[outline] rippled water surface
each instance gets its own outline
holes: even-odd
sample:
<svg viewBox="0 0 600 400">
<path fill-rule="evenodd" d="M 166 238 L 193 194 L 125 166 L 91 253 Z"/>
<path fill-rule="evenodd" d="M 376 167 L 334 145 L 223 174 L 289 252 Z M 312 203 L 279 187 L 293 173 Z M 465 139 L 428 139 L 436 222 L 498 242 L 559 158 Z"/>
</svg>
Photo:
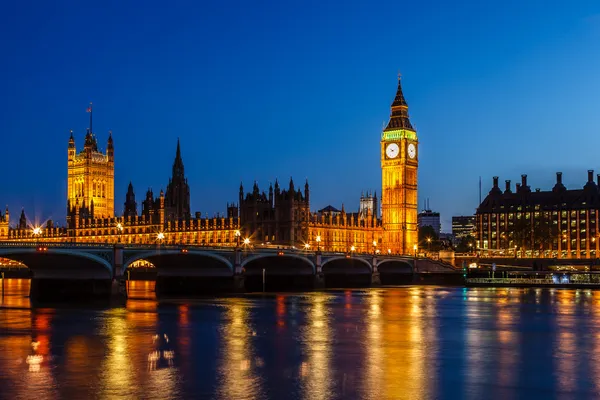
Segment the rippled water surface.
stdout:
<svg viewBox="0 0 600 400">
<path fill-rule="evenodd" d="M 596 398 L 600 393 L 600 291 L 581 290 L 414 287 L 319 292 L 299 294 L 274 294 L 158 302 L 153 298 L 153 282 L 132 282 L 126 307 L 109 309 L 78 305 L 56 308 L 31 308 L 27 297 L 29 284 L 28 280 L 6 280 L 0 311 L 0 399 L 41 399 L 51 398 L 92 399 L 118 398 L 151 399 L 506 399 Z"/>
</svg>

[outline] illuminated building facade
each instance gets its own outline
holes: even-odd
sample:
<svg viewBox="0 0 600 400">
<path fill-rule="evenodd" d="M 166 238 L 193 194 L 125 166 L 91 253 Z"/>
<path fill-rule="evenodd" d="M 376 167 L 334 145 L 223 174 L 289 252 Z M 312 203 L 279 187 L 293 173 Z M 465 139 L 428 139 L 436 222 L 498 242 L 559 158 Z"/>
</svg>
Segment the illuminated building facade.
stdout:
<svg viewBox="0 0 600 400">
<path fill-rule="evenodd" d="M 476 232 L 477 246 L 483 255 L 509 255 L 527 257 L 576 258 L 596 258 L 599 253 L 599 234 L 598 230 L 600 207 L 600 175 L 594 180 L 593 171 L 589 169 L 587 182 L 582 189 L 567 190 L 562 181 L 562 173 L 556 173 L 556 182 L 551 191 L 531 190 L 527 183 L 527 175 L 522 175 L 522 180 L 513 193 L 510 181 L 506 181 L 505 191 L 501 190 L 498 185 L 498 177 L 493 177 L 493 187 L 477 209 L 476 218 Z"/>
<path fill-rule="evenodd" d="M 278 181 L 267 192 L 261 192 L 255 182 L 251 192 L 245 192 L 242 185 L 239 189 L 238 204 L 227 204 L 226 217 L 202 218 L 199 212 L 192 216 L 190 210 L 190 190 L 185 176 L 179 140 L 170 180 L 165 191 L 156 196 L 150 188 L 141 202 L 141 210 L 139 214 L 133 184 L 129 184 L 121 217 L 114 215 L 114 149 L 112 137 L 109 136 L 106 154 L 100 152 L 90 126 L 83 151 L 77 155 L 73 136 L 69 142 L 68 173 L 68 211 L 66 227 L 55 227 L 51 220 L 43 227 L 29 227 L 23 213 L 24 226 L 8 228 L 8 209 L 0 222 L 0 240 L 60 242 L 86 242 L 144 244 L 169 244 L 223 246 L 237 246 L 242 239 L 249 238 L 253 245 L 291 246 L 313 250 L 366 253 L 412 254 L 417 243 L 417 144 L 417 135 L 408 118 L 408 109 L 399 80 L 397 92 L 391 108 L 391 119 L 381 138 L 382 196 L 381 200 L 382 216 L 378 219 L 379 201 L 376 194 L 361 195 L 357 212 L 347 212 L 342 204 L 341 211 L 332 207 L 310 212 L 310 192 L 308 182 L 300 190 L 291 179 L 286 190 L 281 188 Z"/>
<path fill-rule="evenodd" d="M 476 232 L 476 216 L 452 216 L 452 233 L 457 243 L 464 239 L 468 238 L 470 236 L 475 236 Z"/>
<path fill-rule="evenodd" d="M 418 142 L 417 134 L 409 119 L 408 106 L 403 95 L 400 78 L 399 78 L 397 93 L 391 107 L 391 115 L 390 120 L 382 135 L 381 142 L 382 196 L 382 225 L 386 247 L 391 248 L 393 253 L 409 254 L 418 243 L 417 198 Z"/>
<path fill-rule="evenodd" d="M 78 213 L 82 216 L 93 218 L 111 218 L 115 217 L 114 206 L 114 146 L 111 132 L 110 131 L 105 154 L 98 149 L 97 139 L 92 130 L 92 111 L 91 106 L 88 110 L 90 114 L 90 126 L 87 131 L 83 150 L 77 153 L 74 137 L 72 131 L 68 145 L 68 173 L 67 206 L 68 214 Z"/>
</svg>

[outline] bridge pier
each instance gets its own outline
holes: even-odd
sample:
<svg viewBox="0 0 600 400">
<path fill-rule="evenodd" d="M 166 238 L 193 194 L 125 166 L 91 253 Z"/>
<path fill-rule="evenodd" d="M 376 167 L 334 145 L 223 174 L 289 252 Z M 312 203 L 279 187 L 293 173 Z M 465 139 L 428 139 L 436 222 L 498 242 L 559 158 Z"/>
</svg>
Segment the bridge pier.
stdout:
<svg viewBox="0 0 600 400">
<path fill-rule="evenodd" d="M 126 281 L 123 272 L 123 245 L 119 243 L 114 245 L 113 250 L 113 274 L 111 283 L 110 294 L 110 298 L 111 302 L 122 302 L 126 300 L 127 296 L 127 292 Z"/>
<path fill-rule="evenodd" d="M 234 249 L 234 269 L 233 284 L 233 288 L 234 292 L 245 292 L 245 278 L 243 274 L 242 263 L 242 252 L 239 246 Z"/>
<path fill-rule="evenodd" d="M 372 268 L 371 283 L 371 287 L 376 287 L 381 286 L 381 279 L 377 264 L 377 258 L 375 255 L 372 260 Z"/>
<path fill-rule="evenodd" d="M 321 289 L 325 288 L 325 279 L 324 275 L 322 271 L 322 254 L 320 250 L 319 249 L 316 253 L 315 262 L 315 271 L 314 282 L 313 287 L 316 289 Z"/>
</svg>

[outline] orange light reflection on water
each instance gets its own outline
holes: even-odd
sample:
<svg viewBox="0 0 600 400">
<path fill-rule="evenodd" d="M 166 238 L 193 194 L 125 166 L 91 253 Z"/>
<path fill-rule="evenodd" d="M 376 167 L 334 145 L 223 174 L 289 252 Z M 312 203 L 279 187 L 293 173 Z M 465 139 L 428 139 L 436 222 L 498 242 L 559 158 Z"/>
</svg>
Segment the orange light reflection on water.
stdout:
<svg viewBox="0 0 600 400">
<path fill-rule="evenodd" d="M 304 349 L 306 359 L 302 363 L 299 371 L 304 394 L 306 399 L 317 400 L 326 400 L 332 398 L 333 381 L 331 368 L 332 334 L 329 317 L 329 309 L 327 304 L 330 299 L 330 296 L 321 292 L 316 292 L 306 298 L 307 303 L 307 324 L 302 333 Z"/>
<path fill-rule="evenodd" d="M 225 301 L 225 320 L 219 333 L 223 340 L 221 346 L 221 364 L 218 368 L 219 398 L 236 399 L 251 399 L 263 397 L 261 392 L 262 380 L 254 370 L 255 364 L 253 358 L 254 350 L 252 340 L 256 333 L 250 323 L 250 301 L 239 298 L 232 298 Z"/>
</svg>

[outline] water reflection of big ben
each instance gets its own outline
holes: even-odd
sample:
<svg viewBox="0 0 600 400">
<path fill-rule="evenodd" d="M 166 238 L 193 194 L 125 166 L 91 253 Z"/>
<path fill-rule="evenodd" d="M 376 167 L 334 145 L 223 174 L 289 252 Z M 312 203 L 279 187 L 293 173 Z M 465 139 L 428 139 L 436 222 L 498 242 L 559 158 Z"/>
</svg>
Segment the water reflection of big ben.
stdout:
<svg viewBox="0 0 600 400">
<path fill-rule="evenodd" d="M 382 221 L 384 232 L 384 246 L 394 253 L 411 254 L 418 240 L 417 213 L 417 182 L 418 160 L 418 142 L 416 130 L 411 125 L 408 114 L 408 106 L 404 98 L 399 77 L 396 96 L 391 107 L 391 114 L 389 123 L 382 133 L 381 144 L 382 192 Z"/>
</svg>

